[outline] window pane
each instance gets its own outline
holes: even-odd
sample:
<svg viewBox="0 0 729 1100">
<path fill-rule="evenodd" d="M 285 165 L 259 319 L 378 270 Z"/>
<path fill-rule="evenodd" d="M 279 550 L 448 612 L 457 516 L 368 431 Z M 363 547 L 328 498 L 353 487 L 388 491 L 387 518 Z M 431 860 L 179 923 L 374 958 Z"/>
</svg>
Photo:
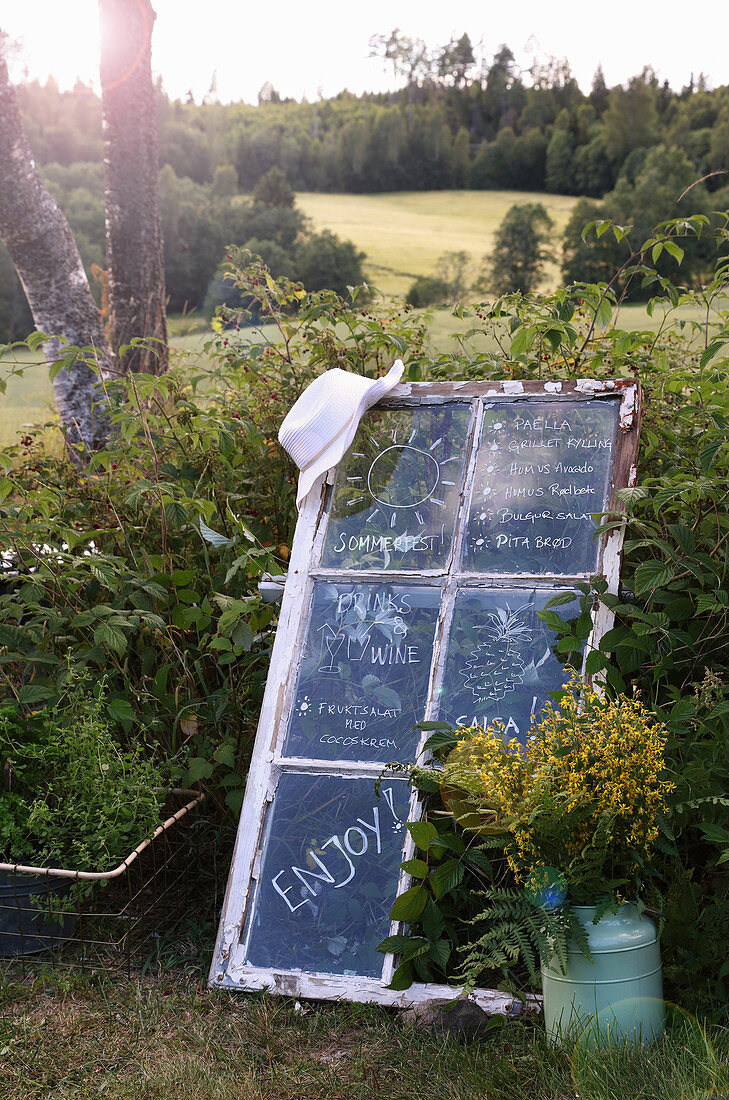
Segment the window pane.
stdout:
<svg viewBox="0 0 729 1100">
<path fill-rule="evenodd" d="M 354 779 L 286 773 L 281 776 L 264 828 L 264 856 L 248 929 L 247 965 L 379 977 L 385 957 L 375 949 L 389 931 L 389 914 L 396 894 L 409 802 L 408 782 L 395 779 L 382 782 L 378 798 L 372 779 Z"/>
<path fill-rule="evenodd" d="M 496 721 L 503 722 L 507 739 L 515 737 L 524 743 L 534 714 L 538 717 L 550 691 L 559 690 L 566 679 L 562 664 L 553 654 L 554 634 L 536 615 L 555 593 L 556 589 L 483 589 L 463 588 L 457 593 L 448 647 L 444 683 L 441 695 L 439 717 L 456 724 L 485 726 Z M 554 609 L 563 618 L 573 617 L 578 613 L 577 592 L 575 602 Z"/>
<path fill-rule="evenodd" d="M 286 756 L 302 756 L 325 760 L 396 761 L 413 761 L 420 734 L 412 728 L 424 718 L 435 628 L 440 608 L 441 587 L 330 583 L 319 581 L 315 583 L 309 626 L 303 649 L 296 694 L 283 751 Z"/>
<path fill-rule="evenodd" d="M 451 546 L 456 510 L 463 475 L 466 443 L 471 414 L 471 406 L 449 405 L 397 410 L 371 410 L 363 420 L 350 449 L 340 465 L 322 558 L 323 567 L 342 569 L 431 569 L 445 566 Z"/>
<path fill-rule="evenodd" d="M 598 542 L 593 538 L 597 526 L 590 516 L 607 508 L 619 405 L 617 401 L 501 403 L 486 407 L 465 545 L 465 567 L 469 570 L 496 573 L 562 574 L 591 573 L 597 569 Z"/>
</svg>

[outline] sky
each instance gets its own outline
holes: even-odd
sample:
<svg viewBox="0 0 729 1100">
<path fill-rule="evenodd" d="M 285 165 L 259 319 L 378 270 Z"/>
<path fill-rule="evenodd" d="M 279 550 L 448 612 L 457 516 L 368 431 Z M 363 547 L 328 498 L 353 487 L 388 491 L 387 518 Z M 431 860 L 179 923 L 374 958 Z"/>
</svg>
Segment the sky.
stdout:
<svg viewBox="0 0 729 1100">
<path fill-rule="evenodd" d="M 491 58 L 503 42 L 510 46 L 521 68 L 528 69 L 536 57 L 566 57 L 582 89 L 588 92 L 597 64 L 602 64 L 608 86 L 623 82 L 649 64 L 677 90 L 703 71 L 712 87 L 729 83 L 729 51 L 726 47 L 727 7 L 725 0 L 694 0 L 690 8 L 669 2 L 660 7 L 645 0 L 611 0 L 610 5 L 586 4 L 584 0 L 517 0 L 499 5 L 481 0 L 450 0 L 448 4 L 425 3 L 421 0 L 372 0 L 344 5 L 340 0 L 278 0 L 265 4 L 225 0 L 151 0 L 158 15 L 153 36 L 152 66 L 172 98 L 184 98 L 190 89 L 199 102 L 216 79 L 219 100 L 256 102 L 259 89 L 268 80 L 282 96 L 310 99 L 333 96 L 345 88 L 356 93 L 387 90 L 397 84 L 380 59 L 369 57 L 369 37 L 399 28 L 404 35 L 422 38 L 432 49 L 467 31 L 476 50 Z M 77 77 L 98 87 L 98 0 L 0 0 L 0 28 L 22 44 L 22 52 L 11 61 L 13 79 L 53 77 L 63 89 L 72 87 Z"/>
</svg>

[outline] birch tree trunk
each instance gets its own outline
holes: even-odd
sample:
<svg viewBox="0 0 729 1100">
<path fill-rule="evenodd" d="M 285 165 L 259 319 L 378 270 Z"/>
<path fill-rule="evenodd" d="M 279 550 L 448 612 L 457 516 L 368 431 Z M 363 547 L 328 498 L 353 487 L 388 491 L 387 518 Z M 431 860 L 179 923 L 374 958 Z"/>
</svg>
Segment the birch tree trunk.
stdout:
<svg viewBox="0 0 729 1100">
<path fill-rule="evenodd" d="M 168 366 L 166 300 L 158 192 L 158 142 L 154 90 L 151 73 L 151 37 L 155 14 L 149 0 L 99 0 L 101 35 L 101 75 L 105 157 L 107 254 L 109 271 L 110 339 L 119 367 L 126 371 L 161 374 Z M 117 349 L 139 336 L 156 338 L 151 347 L 138 347 L 119 357 Z"/>
<path fill-rule="evenodd" d="M 57 360 L 62 348 L 61 337 L 70 344 L 95 348 L 95 357 L 103 372 L 110 367 L 108 348 L 103 326 L 68 222 L 42 181 L 36 167 L 24 132 L 16 91 L 10 83 L 5 59 L 0 55 L 0 234 L 14 263 L 28 300 L 36 328 L 52 337 L 45 345 L 44 352 L 49 364 Z M 62 427 L 70 454 L 78 460 L 81 450 L 96 448 L 103 440 L 106 430 L 102 392 L 97 375 L 85 363 L 77 362 L 71 370 L 62 369 L 53 380 L 54 393 Z"/>
</svg>

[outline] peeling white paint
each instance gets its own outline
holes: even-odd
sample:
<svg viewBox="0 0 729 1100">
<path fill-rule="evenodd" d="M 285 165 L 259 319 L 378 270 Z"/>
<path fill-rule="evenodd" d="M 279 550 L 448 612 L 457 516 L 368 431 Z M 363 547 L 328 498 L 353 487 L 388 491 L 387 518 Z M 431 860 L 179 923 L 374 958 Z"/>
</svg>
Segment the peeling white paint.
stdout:
<svg viewBox="0 0 729 1100">
<path fill-rule="evenodd" d="M 637 401 L 637 386 L 626 387 L 620 409 L 620 429 L 624 432 L 628 431 L 634 426 Z"/>
<path fill-rule="evenodd" d="M 503 393 L 509 395 L 524 394 L 524 384 L 520 381 L 503 381 L 501 385 Z"/>
<path fill-rule="evenodd" d="M 581 393 L 590 394 L 605 392 L 606 388 L 606 384 L 600 380 L 592 379 L 579 379 L 576 383 L 576 390 Z"/>
<path fill-rule="evenodd" d="M 545 382 L 544 388 L 546 393 L 555 394 L 561 393 L 562 389 L 562 383 L 559 381 L 555 382 Z"/>
<path fill-rule="evenodd" d="M 252 991 L 266 990 L 279 995 L 314 1000 L 344 1000 L 362 1003 L 376 1003 L 383 1006 L 405 1009 L 435 999 L 454 999 L 462 996 L 492 1014 L 517 1016 L 527 1012 L 540 1012 L 542 1000 L 540 995 L 528 994 L 522 999 L 496 990 L 478 989 L 466 993 L 462 987 L 434 984 L 415 983 L 404 991 L 390 990 L 378 979 L 310 973 L 259 968 L 245 968 L 245 987 Z M 242 969 L 231 964 L 225 973 L 221 972 L 215 983 L 220 988 L 238 988 L 243 976 Z"/>
</svg>

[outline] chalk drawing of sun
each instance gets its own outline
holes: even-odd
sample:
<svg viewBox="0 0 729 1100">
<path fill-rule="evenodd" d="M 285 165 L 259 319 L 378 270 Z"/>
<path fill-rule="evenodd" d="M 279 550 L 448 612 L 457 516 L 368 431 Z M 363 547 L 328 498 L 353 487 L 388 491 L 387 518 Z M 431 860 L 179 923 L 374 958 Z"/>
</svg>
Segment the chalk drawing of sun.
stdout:
<svg viewBox="0 0 729 1100">
<path fill-rule="evenodd" d="M 444 436 L 429 444 L 418 439 L 417 427 L 400 441 L 398 437 L 398 429 L 393 429 L 386 447 L 373 437 L 369 438 L 377 452 L 367 471 L 346 477 L 353 494 L 347 502 L 348 507 L 359 511 L 368 498 L 375 506 L 366 520 L 370 522 L 380 515 L 392 529 L 397 525 L 400 510 L 408 510 L 407 515 L 414 515 L 415 522 L 423 526 L 426 522 L 423 512 L 425 507 L 444 508 L 446 504 L 444 497 L 455 482 L 445 477 L 447 463 L 460 461 L 457 457 L 439 458 L 444 442 Z M 368 456 L 360 452 L 353 452 L 353 459 L 364 459 Z"/>
</svg>

